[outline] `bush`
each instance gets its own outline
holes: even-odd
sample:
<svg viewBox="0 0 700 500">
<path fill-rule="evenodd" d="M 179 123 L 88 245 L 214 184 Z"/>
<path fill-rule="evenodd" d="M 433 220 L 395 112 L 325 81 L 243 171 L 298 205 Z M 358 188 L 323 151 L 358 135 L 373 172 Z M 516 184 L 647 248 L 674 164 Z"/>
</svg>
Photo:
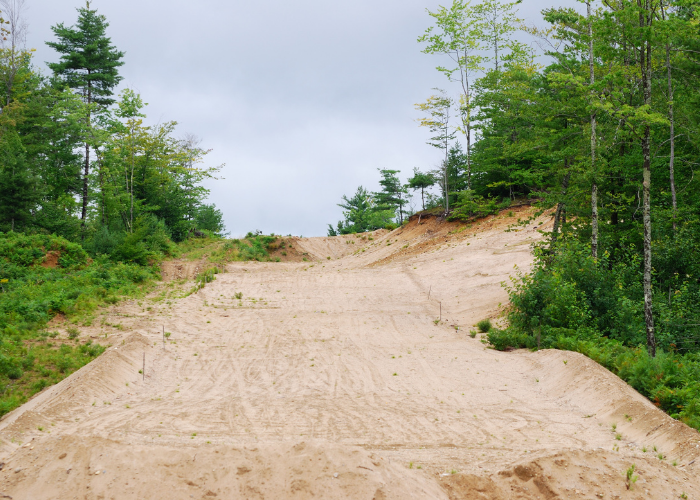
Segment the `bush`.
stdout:
<svg viewBox="0 0 700 500">
<path fill-rule="evenodd" d="M 47 322 L 58 313 L 71 317 L 88 318 L 91 312 L 102 304 L 113 303 L 120 296 L 141 293 L 141 284 L 159 276 L 156 268 L 144 267 L 131 263 L 116 263 L 103 255 L 90 262 L 83 247 L 59 237 L 43 235 L 0 234 L 0 281 L 4 281 L 0 295 L 0 387 L 4 388 L 0 395 L 0 416 L 17 407 L 38 391 L 59 381 L 100 354 L 104 349 L 97 344 L 61 345 L 58 349 L 51 344 L 56 335 L 44 331 Z M 72 327 L 68 331 L 70 338 L 77 340 L 78 330 Z"/>
<path fill-rule="evenodd" d="M 536 251 L 536 262 L 531 274 L 515 276 L 509 291 L 512 308 L 508 316 L 511 327 L 503 331 L 492 329 L 487 339 L 498 351 L 513 348 L 552 348 L 580 352 L 613 372 L 671 416 L 700 430 L 700 353 L 691 349 L 692 343 L 681 344 L 682 338 L 661 321 L 658 329 L 659 347 L 656 358 L 651 358 L 645 348 L 645 334 L 642 311 L 643 303 L 638 276 L 639 264 L 633 256 L 626 260 L 622 251 L 615 262 L 607 254 L 600 256 L 597 262 L 592 259 L 588 247 L 576 241 L 564 238 L 560 246 L 550 251 L 541 248 Z M 656 302 L 662 318 L 692 318 L 698 309 L 693 284 L 688 281 L 678 283 L 676 293 Z M 686 346 L 682 351 L 675 343 Z"/>
<path fill-rule="evenodd" d="M 471 190 L 457 192 L 457 199 L 453 205 L 448 220 L 452 221 L 457 220 L 467 220 L 484 217 L 488 215 L 493 215 L 510 206 L 511 202 L 510 198 L 504 198 L 500 203 L 496 200 L 491 198 L 486 199 Z"/>
<path fill-rule="evenodd" d="M 488 333 L 491 329 L 492 327 L 491 320 L 487 318 L 478 322 L 477 325 L 476 325 L 481 333 Z"/>
<path fill-rule="evenodd" d="M 532 348 L 536 347 L 536 342 L 532 337 L 522 333 L 519 333 L 511 329 L 502 330 L 495 328 L 491 328 L 488 334 L 487 338 L 490 344 L 496 349 L 502 351 L 520 348 Z"/>
</svg>

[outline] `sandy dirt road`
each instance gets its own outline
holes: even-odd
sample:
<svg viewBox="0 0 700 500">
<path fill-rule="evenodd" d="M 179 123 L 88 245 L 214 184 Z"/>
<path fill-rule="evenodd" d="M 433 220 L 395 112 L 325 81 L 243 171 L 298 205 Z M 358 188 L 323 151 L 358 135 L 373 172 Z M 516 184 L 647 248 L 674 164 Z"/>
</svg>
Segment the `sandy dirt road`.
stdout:
<svg viewBox="0 0 700 500">
<path fill-rule="evenodd" d="M 376 233 L 372 240 L 353 237 L 295 239 L 295 245 L 315 259 L 304 263 L 235 263 L 198 293 L 179 299 L 123 304 L 109 312 L 124 330 L 109 337 L 113 345 L 102 357 L 0 421 L 1 458 L 0 498 L 28 499 L 349 498 L 482 498 L 497 499 L 564 498 L 700 498 L 699 468 L 700 434 L 668 417 L 610 373 L 578 354 L 554 351 L 500 353 L 468 335 L 474 322 L 494 316 L 507 296 L 500 283 L 531 262 L 530 244 L 541 237 L 537 231 L 551 222 L 545 217 L 515 231 L 505 232 L 511 219 L 495 220 L 465 230 L 430 219 L 397 231 Z M 628 490 L 623 475 L 633 463 L 640 479 Z M 161 328 L 172 334 L 164 344 Z"/>
</svg>

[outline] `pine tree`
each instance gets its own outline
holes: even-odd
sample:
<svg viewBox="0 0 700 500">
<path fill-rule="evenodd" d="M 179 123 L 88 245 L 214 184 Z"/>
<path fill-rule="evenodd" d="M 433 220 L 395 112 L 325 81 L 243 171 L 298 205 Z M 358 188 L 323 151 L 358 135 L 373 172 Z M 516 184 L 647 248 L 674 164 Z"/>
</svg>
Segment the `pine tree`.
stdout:
<svg viewBox="0 0 700 500">
<path fill-rule="evenodd" d="M 416 168 L 414 168 L 414 176 L 408 179 L 409 184 L 408 185 L 411 189 L 416 190 L 420 189 L 421 193 L 422 209 L 425 210 L 425 189 L 433 186 L 438 181 L 432 173 L 425 173 L 421 172 Z"/>
<path fill-rule="evenodd" d="M 0 124 L 0 185 L 0 228 L 12 231 L 25 226 L 31 217 L 31 211 L 36 207 L 39 197 L 37 177 L 32 174 L 27 165 L 23 148 L 19 137 L 16 132 L 4 124 Z"/>
<path fill-rule="evenodd" d="M 382 187 L 382 191 L 373 194 L 376 201 L 378 210 L 389 211 L 395 214 L 398 210 L 399 218 L 399 223 L 403 224 L 403 207 L 407 201 L 405 195 L 408 193 L 406 187 L 402 185 L 397 175 L 400 171 L 396 170 L 382 169 L 378 169 L 382 177 L 379 182 Z"/>
<path fill-rule="evenodd" d="M 91 9 L 89 0 L 84 8 L 78 9 L 79 15 L 76 27 L 65 27 L 63 23 L 51 27 L 59 41 L 46 43 L 61 55 L 59 63 L 48 63 L 54 75 L 64 82 L 66 86 L 77 91 L 88 105 L 87 124 L 90 128 L 93 113 L 114 103 L 113 90 L 122 79 L 118 73 L 118 68 L 124 64 L 121 60 L 125 54 L 111 45 L 111 39 L 106 36 L 106 30 L 109 25 L 104 16 L 97 14 L 97 10 Z M 85 228 L 89 196 L 88 187 L 90 168 L 90 141 L 86 140 L 85 145 L 81 220 Z"/>
</svg>

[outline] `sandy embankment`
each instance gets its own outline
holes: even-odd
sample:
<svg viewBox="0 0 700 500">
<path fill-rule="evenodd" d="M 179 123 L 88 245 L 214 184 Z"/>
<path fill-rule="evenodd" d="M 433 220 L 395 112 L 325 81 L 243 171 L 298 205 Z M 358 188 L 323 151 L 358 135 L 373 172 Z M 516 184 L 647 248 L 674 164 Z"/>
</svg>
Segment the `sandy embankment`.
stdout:
<svg viewBox="0 0 700 500">
<path fill-rule="evenodd" d="M 499 353 L 467 335 L 474 322 L 494 314 L 507 297 L 501 286 L 517 265 L 525 269 L 531 261 L 528 244 L 541 237 L 533 225 L 505 233 L 509 219 L 492 220 L 464 230 L 431 219 L 394 232 L 378 232 L 372 240 L 353 237 L 295 239 L 293 245 L 316 260 L 306 263 L 251 263 L 231 265 L 200 293 L 181 299 L 158 299 L 121 305 L 112 310 L 103 325 L 83 331 L 97 338 L 107 332 L 113 345 L 104 356 L 0 421 L 1 454 L 0 493 L 16 499 L 360 498 L 364 499 L 445 498 L 486 499 L 591 498 L 700 498 L 700 483 L 697 477 L 700 434 L 666 416 L 614 376 L 580 355 L 555 351 Z M 623 472 L 634 463 L 640 480 L 627 491 Z M 162 341 L 162 328 L 173 334 L 166 346 Z M 146 353 L 145 377 L 139 374 Z"/>
</svg>

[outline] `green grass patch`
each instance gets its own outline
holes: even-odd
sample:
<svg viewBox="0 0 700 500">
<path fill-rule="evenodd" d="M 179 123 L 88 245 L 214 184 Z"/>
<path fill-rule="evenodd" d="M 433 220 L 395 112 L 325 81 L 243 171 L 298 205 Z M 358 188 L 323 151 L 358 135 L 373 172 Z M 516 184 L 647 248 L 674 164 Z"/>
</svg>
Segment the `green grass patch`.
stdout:
<svg viewBox="0 0 700 500">
<path fill-rule="evenodd" d="M 91 260 L 80 245 L 55 236 L 0 233 L 0 368 L 0 416 L 5 414 L 23 403 L 42 389 L 55 383 L 86 364 L 104 351 L 104 347 L 90 342 L 77 344 L 77 329 L 69 328 L 69 340 L 64 343 L 56 340 L 56 334 L 45 331 L 47 324 L 56 314 L 63 314 L 72 323 L 90 323 L 98 307 L 116 303 L 124 297 L 142 296 L 159 273 L 158 267 L 116 262 L 105 256 Z"/>
</svg>

